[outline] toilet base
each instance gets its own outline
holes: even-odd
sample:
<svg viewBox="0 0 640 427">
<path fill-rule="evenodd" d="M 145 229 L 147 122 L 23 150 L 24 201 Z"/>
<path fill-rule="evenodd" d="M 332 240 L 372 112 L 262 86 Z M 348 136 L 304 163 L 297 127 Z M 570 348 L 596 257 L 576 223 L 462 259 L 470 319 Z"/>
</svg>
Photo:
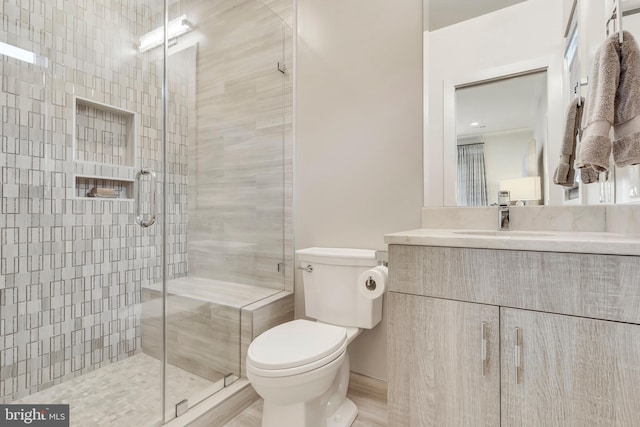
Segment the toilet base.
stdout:
<svg viewBox="0 0 640 427">
<path fill-rule="evenodd" d="M 358 411 L 354 402 L 349 399 L 345 399 L 337 410 L 323 421 L 319 412 L 311 410 L 305 404 L 282 406 L 265 406 L 263 412 L 262 427 L 314 427 L 318 426 L 327 427 L 348 427 L 352 425 L 357 415 Z"/>
<path fill-rule="evenodd" d="M 350 365 L 348 355 L 346 352 L 341 360 L 339 369 L 325 393 L 310 401 L 294 402 L 290 404 L 279 405 L 265 398 L 263 409 L 262 427 L 349 427 L 355 419 L 358 411 L 354 402 L 346 398 L 348 388 Z"/>
<path fill-rule="evenodd" d="M 327 422 L 327 427 L 346 427 L 351 426 L 355 419 L 357 415 L 358 411 L 356 406 L 353 401 L 347 398 L 338 409 L 332 416 L 328 417 Z"/>
</svg>

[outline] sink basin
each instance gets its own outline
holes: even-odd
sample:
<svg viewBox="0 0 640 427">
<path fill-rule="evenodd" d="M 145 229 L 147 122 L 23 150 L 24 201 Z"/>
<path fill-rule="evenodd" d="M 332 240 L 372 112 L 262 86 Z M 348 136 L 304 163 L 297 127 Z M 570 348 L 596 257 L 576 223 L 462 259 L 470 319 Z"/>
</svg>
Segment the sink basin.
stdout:
<svg viewBox="0 0 640 427">
<path fill-rule="evenodd" d="M 532 231 L 508 231 L 510 230 L 502 231 L 493 231 L 490 230 L 486 231 L 455 231 L 454 234 L 477 236 L 505 237 L 550 237 L 554 235 L 547 233 Z"/>
</svg>

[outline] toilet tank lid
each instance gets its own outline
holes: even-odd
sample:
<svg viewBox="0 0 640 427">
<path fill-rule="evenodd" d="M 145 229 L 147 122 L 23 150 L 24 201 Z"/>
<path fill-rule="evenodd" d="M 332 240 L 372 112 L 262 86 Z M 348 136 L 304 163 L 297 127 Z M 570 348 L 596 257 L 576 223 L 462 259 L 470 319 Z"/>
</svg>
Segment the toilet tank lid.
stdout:
<svg viewBox="0 0 640 427">
<path fill-rule="evenodd" d="M 298 319 L 277 326 L 256 337 L 249 347 L 247 356 L 249 361 L 255 366 L 262 369 L 286 369 L 301 366 L 318 360 L 336 351 L 346 342 L 347 330 L 342 327 L 315 322 L 302 319 Z"/>
<path fill-rule="evenodd" d="M 343 248 L 334 248 L 313 247 L 302 249 L 296 251 L 299 261 L 306 262 L 315 262 L 342 265 L 376 265 L 375 254 L 376 250 Z"/>
</svg>

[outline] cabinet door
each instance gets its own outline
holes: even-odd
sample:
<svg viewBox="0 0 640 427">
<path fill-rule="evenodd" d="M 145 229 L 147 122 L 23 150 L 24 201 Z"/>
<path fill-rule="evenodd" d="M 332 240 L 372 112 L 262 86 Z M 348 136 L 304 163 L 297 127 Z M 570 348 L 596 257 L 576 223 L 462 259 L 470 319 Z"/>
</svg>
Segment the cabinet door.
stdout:
<svg viewBox="0 0 640 427">
<path fill-rule="evenodd" d="M 578 427 L 619 426 L 639 426 L 640 419 L 640 326 L 599 320 L 503 308 L 501 312 L 502 372 L 502 426 L 574 426 Z"/>
<path fill-rule="evenodd" d="M 498 426 L 500 421 L 499 360 L 499 307 L 416 296 L 390 292 L 388 296 L 389 329 L 388 333 L 389 387 L 389 427 L 408 426 L 412 427 L 427 426 Z"/>
</svg>

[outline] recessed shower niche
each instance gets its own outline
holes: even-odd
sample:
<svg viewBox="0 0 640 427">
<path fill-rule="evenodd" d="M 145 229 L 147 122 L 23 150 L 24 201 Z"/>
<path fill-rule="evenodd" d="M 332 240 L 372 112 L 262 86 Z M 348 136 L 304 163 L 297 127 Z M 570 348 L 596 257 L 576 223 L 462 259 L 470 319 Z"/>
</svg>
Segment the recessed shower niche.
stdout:
<svg viewBox="0 0 640 427">
<path fill-rule="evenodd" d="M 133 199 L 133 178 L 135 163 L 136 119 L 136 113 L 112 106 L 83 98 L 74 97 L 73 159 L 77 163 L 73 196 L 77 198 L 91 197 L 113 199 Z"/>
<path fill-rule="evenodd" d="M 79 176 L 75 176 L 75 188 L 76 190 L 75 197 L 80 198 L 90 197 L 91 198 L 124 200 L 132 200 L 134 197 L 134 181 L 126 179 L 110 179 L 101 177 Z"/>
<path fill-rule="evenodd" d="M 118 166 L 135 166 L 135 127 L 136 117 L 135 113 L 112 106 L 81 98 L 76 96 L 74 104 L 74 160 Z"/>
</svg>

